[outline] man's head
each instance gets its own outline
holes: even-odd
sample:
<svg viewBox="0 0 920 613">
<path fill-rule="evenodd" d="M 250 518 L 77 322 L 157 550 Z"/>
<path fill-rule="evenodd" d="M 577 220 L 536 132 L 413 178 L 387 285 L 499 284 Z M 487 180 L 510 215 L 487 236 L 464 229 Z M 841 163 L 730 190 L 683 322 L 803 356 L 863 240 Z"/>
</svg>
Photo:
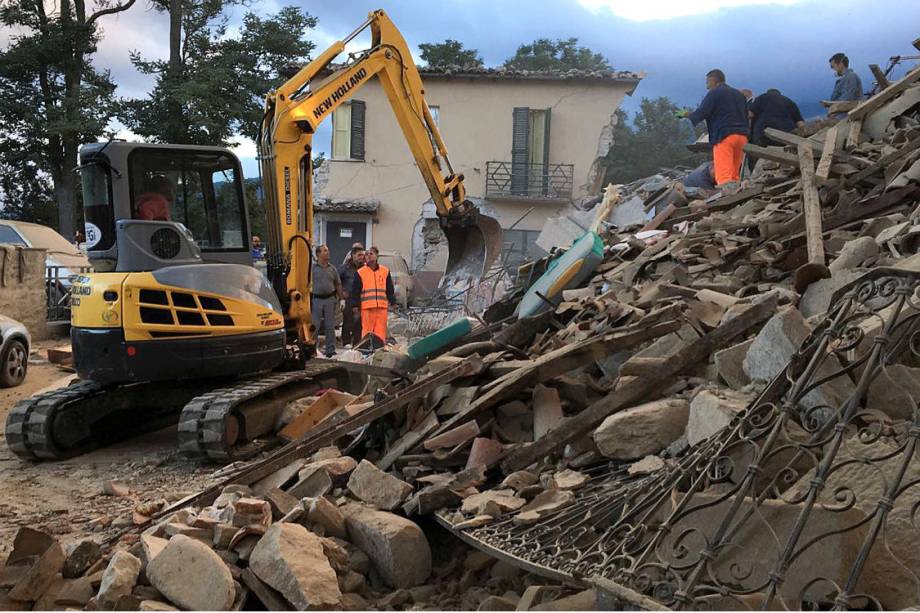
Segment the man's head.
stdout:
<svg viewBox="0 0 920 613">
<path fill-rule="evenodd" d="M 357 269 L 364 265 L 365 259 L 365 250 L 360 246 L 352 247 L 350 254 L 352 262 Z"/>
<path fill-rule="evenodd" d="M 754 95 L 752 90 L 747 88 L 742 88 L 738 90 L 744 95 L 745 99 L 751 101 L 754 97 Z"/>
<path fill-rule="evenodd" d="M 369 266 L 374 267 L 378 264 L 377 263 L 379 252 L 378 247 L 372 246 L 365 251 L 366 262 Z"/>
<path fill-rule="evenodd" d="M 770 88 L 765 92 L 768 93 L 774 94 L 778 95 L 781 95 L 781 91 L 775 88 Z"/>
<path fill-rule="evenodd" d="M 260 248 L 261 246 L 261 240 L 259 236 L 255 235 L 253 235 L 251 239 L 251 246 L 254 248 Z"/>
<path fill-rule="evenodd" d="M 316 249 L 316 256 L 318 261 L 322 264 L 327 264 L 329 261 L 330 255 L 328 247 L 325 245 L 319 245 Z"/>
<path fill-rule="evenodd" d="M 842 53 L 837 53 L 829 58 L 829 62 L 831 69 L 835 71 L 838 75 L 842 75 L 847 69 L 849 65 L 848 57 Z"/>
<path fill-rule="evenodd" d="M 175 199 L 175 191 L 172 183 L 166 175 L 153 175 L 148 182 L 147 191 L 161 194 L 171 202 Z"/>
<path fill-rule="evenodd" d="M 707 89 L 713 89 L 718 86 L 725 83 L 725 76 L 724 72 L 718 69 L 714 69 L 709 71 L 706 75 L 706 85 Z"/>
</svg>

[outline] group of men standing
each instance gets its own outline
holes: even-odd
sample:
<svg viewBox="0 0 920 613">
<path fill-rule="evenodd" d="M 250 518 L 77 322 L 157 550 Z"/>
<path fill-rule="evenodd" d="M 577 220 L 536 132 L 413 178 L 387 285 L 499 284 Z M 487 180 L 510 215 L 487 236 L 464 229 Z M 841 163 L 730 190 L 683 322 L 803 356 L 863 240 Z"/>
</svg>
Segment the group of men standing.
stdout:
<svg viewBox="0 0 920 613">
<path fill-rule="evenodd" d="M 719 68 L 708 72 L 706 76 L 707 94 L 697 109 L 681 111 L 679 116 L 688 118 L 694 125 L 706 120 L 713 158 L 712 163 L 713 182 L 716 188 L 730 190 L 738 186 L 744 154 L 744 146 L 750 141 L 754 144 L 762 146 L 777 144 L 771 141 L 765 134 L 767 128 L 789 131 L 805 124 L 797 104 L 773 87 L 755 98 L 749 90 L 739 90 L 727 85 L 725 74 Z M 838 53 L 829 58 L 830 67 L 838 76 L 830 101 L 862 100 L 862 83 L 858 76 L 850 67 L 846 54 Z"/>
<path fill-rule="evenodd" d="M 322 244 L 316 248 L 316 257 L 313 265 L 312 310 L 313 323 L 317 331 L 324 336 L 324 355 L 331 358 L 335 353 L 335 310 L 340 300 L 344 301 L 342 336 L 342 344 L 354 347 L 367 335 L 372 334 L 371 343 L 378 346 L 387 341 L 387 319 L 389 306 L 396 304 L 395 288 L 388 268 L 378 262 L 379 250 L 373 246 L 366 250 L 359 244 L 355 244 L 341 267 L 337 269 L 331 264 L 328 246 Z"/>
</svg>

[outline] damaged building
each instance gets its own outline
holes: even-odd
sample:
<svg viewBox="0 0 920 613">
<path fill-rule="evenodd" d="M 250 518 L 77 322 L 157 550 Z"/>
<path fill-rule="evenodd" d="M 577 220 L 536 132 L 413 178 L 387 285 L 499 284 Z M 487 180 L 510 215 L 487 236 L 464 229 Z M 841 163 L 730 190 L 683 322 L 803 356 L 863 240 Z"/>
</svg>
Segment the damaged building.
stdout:
<svg viewBox="0 0 920 613">
<path fill-rule="evenodd" d="M 534 242 L 547 218 L 576 199 L 583 198 L 599 187 L 596 160 L 604 156 L 610 145 L 615 111 L 625 96 L 633 92 L 644 75 L 630 72 L 542 71 L 460 67 L 443 69 L 420 68 L 430 108 L 457 167 L 453 171 L 464 174 L 467 193 L 486 214 L 496 217 L 504 230 L 506 264 L 511 267 L 546 255 Z M 318 212 L 316 221 L 319 243 L 329 243 L 333 261 L 341 261 L 352 242 L 377 245 L 381 250 L 402 253 L 422 286 L 434 288 L 447 260 L 433 205 L 379 83 L 376 79 L 364 87 L 357 97 L 334 112 L 331 156 L 317 172 Z"/>
</svg>

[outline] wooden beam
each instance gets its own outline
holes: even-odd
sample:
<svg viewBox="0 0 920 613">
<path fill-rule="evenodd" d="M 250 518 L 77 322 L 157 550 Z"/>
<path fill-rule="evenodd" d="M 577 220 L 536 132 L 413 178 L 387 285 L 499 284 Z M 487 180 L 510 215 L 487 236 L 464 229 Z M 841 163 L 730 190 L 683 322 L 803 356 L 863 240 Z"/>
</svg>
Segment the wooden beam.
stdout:
<svg viewBox="0 0 920 613">
<path fill-rule="evenodd" d="M 824 265 L 825 261 L 822 233 L 821 210 L 820 200 L 815 181 L 813 152 L 810 146 L 802 143 L 798 148 L 798 156 L 800 164 L 803 210 L 805 218 L 808 258 L 810 263 Z"/>
<path fill-rule="evenodd" d="M 789 153 L 778 147 L 763 147 L 747 143 L 744 147 L 744 152 L 758 158 L 766 159 L 772 161 L 788 166 L 797 167 L 799 163 L 796 155 Z"/>
<path fill-rule="evenodd" d="M 836 124 L 827 130 L 821 153 L 821 156 L 815 174 L 816 178 L 821 182 L 827 181 L 829 177 L 831 164 L 834 156 L 837 144 L 838 126 Z"/>
<path fill-rule="evenodd" d="M 809 138 L 804 137 L 785 131 L 769 127 L 764 130 L 764 135 L 771 140 L 785 145 L 796 146 L 803 144 L 808 144 L 812 146 L 815 151 L 820 152 L 822 148 L 821 144 Z"/>
<path fill-rule="evenodd" d="M 773 297 L 759 304 L 754 305 L 701 338 L 688 343 L 666 359 L 657 370 L 646 377 L 624 377 L 619 379 L 613 391 L 578 414 L 569 418 L 537 442 L 511 451 L 501 459 L 502 470 L 507 474 L 522 469 L 562 448 L 565 444 L 587 434 L 607 417 L 650 397 L 657 397 L 680 372 L 705 362 L 713 351 L 727 346 L 732 340 L 773 315 L 777 306 L 777 299 Z"/>
<path fill-rule="evenodd" d="M 859 140 L 862 129 L 862 119 L 858 119 L 850 118 L 849 123 L 849 128 L 845 146 L 850 149 L 854 148 L 859 145 Z"/>
<path fill-rule="evenodd" d="M 869 68 L 875 78 L 878 87 L 878 91 L 884 90 L 890 86 L 890 82 L 880 67 L 876 64 L 870 64 Z"/>
<path fill-rule="evenodd" d="M 849 113 L 849 119 L 860 119 L 865 117 L 872 112 L 879 109 L 906 89 L 913 83 L 920 80 L 920 67 L 916 67 L 901 79 L 875 95 L 863 102 Z"/>
</svg>

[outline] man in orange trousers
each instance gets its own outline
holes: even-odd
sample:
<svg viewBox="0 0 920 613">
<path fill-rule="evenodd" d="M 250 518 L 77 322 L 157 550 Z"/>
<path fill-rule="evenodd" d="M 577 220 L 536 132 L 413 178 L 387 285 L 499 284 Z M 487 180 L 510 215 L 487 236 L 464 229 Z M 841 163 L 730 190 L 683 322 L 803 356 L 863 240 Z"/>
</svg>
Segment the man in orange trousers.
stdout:
<svg viewBox="0 0 920 613">
<path fill-rule="evenodd" d="M 748 142 L 749 128 L 748 103 L 743 93 L 725 84 L 725 73 L 715 68 L 707 73 L 706 78 L 707 93 L 697 110 L 684 114 L 694 125 L 704 120 L 707 122 L 709 141 L 713 146 L 713 162 L 716 187 L 721 189 L 736 188 L 740 178 L 740 172 L 744 154 L 743 147 Z"/>
<path fill-rule="evenodd" d="M 366 261 L 364 266 L 358 269 L 360 288 L 362 339 L 369 334 L 373 334 L 385 344 L 387 337 L 387 318 L 389 305 L 395 306 L 396 302 L 395 289 L 389 270 L 378 262 L 379 250 L 373 246 L 366 250 Z"/>
</svg>

